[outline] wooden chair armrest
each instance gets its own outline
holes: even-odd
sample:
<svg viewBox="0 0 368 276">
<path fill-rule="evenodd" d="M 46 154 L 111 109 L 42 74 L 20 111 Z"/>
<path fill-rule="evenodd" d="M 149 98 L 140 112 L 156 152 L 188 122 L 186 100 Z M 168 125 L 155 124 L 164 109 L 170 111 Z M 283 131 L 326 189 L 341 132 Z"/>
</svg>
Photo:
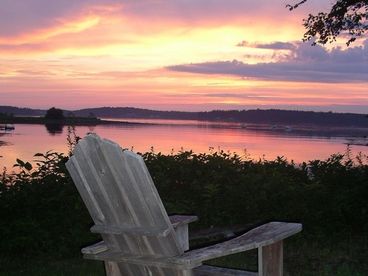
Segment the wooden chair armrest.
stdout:
<svg viewBox="0 0 368 276">
<path fill-rule="evenodd" d="M 153 234 L 157 235 L 161 233 L 160 231 L 149 233 L 146 230 L 144 233 L 138 229 L 127 229 L 102 227 L 96 226 L 91 227 L 91 232 L 95 233 L 112 234 L 119 234 L 127 232 L 135 234 Z M 169 217 L 170 221 L 172 225 L 175 230 L 181 227 L 190 223 L 198 220 L 198 216 L 180 215 L 173 215 Z M 108 250 L 107 246 L 104 241 L 100 241 L 100 242 L 84 248 L 80 251 L 84 254 L 97 254 L 102 252 Z"/>
<path fill-rule="evenodd" d="M 251 230 L 244 234 L 231 240 L 203 248 L 189 251 L 179 256 L 170 258 L 170 262 L 177 263 L 177 264 L 195 267 L 204 261 L 220 257 L 245 251 L 269 245 L 282 240 L 299 232 L 302 230 L 302 225 L 297 223 L 271 222 Z"/>
<path fill-rule="evenodd" d="M 135 264 L 150 265 L 162 267 L 173 267 L 187 269 L 198 267 L 205 261 L 216 258 L 249 250 L 262 247 L 276 243 L 301 231 L 303 225 L 295 223 L 271 222 L 251 230 L 248 232 L 236 238 L 214 245 L 190 251 L 187 252 L 179 256 L 164 258 L 147 258 L 128 256 L 118 252 L 110 252 L 104 242 L 102 241 L 96 244 L 82 249 L 82 252 L 86 258 L 90 259 L 121 262 L 122 261 Z"/>
<path fill-rule="evenodd" d="M 91 233 L 108 234 L 119 235 L 123 234 L 127 234 L 139 236 L 154 236 L 165 237 L 169 234 L 171 229 L 169 228 L 162 228 L 154 227 L 150 228 L 144 227 L 120 227 L 105 225 L 95 225 L 90 228 Z"/>
<path fill-rule="evenodd" d="M 169 217 L 170 221 L 173 227 L 176 228 L 179 226 L 183 225 L 188 224 L 190 223 L 198 220 L 198 218 L 197 216 L 183 215 L 172 215 L 170 216 Z"/>
<path fill-rule="evenodd" d="M 100 242 L 94 244 L 86 247 L 82 248 L 81 252 L 83 253 L 81 254 L 97 254 L 108 250 L 108 248 L 104 241 L 100 241 Z"/>
</svg>

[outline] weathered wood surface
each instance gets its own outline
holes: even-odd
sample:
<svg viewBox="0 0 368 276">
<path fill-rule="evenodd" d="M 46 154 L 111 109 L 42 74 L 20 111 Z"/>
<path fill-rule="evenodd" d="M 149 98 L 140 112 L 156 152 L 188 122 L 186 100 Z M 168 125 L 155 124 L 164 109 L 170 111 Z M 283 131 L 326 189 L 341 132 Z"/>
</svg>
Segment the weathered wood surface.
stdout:
<svg viewBox="0 0 368 276">
<path fill-rule="evenodd" d="M 172 230 L 171 228 L 145 227 L 129 227 L 109 226 L 99 225 L 95 225 L 90 228 L 91 233 L 109 234 L 118 235 L 127 234 L 139 236 L 151 236 L 166 237 Z"/>
<path fill-rule="evenodd" d="M 176 234 L 177 239 L 182 249 L 185 251 L 189 250 L 189 233 L 188 224 L 197 220 L 199 219 L 197 218 L 199 217 L 195 216 L 174 215 L 170 216 L 169 215 L 170 222 L 171 222 Z"/>
<path fill-rule="evenodd" d="M 159 196 L 142 158 L 133 152 L 121 150 L 120 146 L 110 141 L 101 139 L 96 135 L 89 135 L 80 141 L 74 150 L 74 154 L 67 163 L 67 167 L 95 223 L 92 230 L 102 233 L 103 239 L 110 250 L 136 256 L 147 256 L 162 257 L 177 256 L 184 252 L 178 240 Z M 159 235 L 147 235 L 151 232 L 163 232 Z M 134 230 L 139 230 L 133 234 Z"/>
<path fill-rule="evenodd" d="M 178 270 L 170 268 L 165 268 L 146 266 L 132 265 L 128 265 L 120 263 L 112 262 L 105 262 L 105 268 L 107 276 L 124 276 L 128 275 L 139 276 L 193 276 L 195 275 L 193 270 Z"/>
<path fill-rule="evenodd" d="M 108 250 L 102 252 L 95 254 L 84 253 L 84 258 L 88 259 L 104 261 L 124 262 L 125 263 L 138 265 L 153 266 L 165 268 L 188 269 L 195 267 L 200 265 L 197 264 L 193 265 L 189 265 L 171 262 L 170 258 L 158 257 L 157 258 L 151 257 L 137 256 L 129 254 Z"/>
<path fill-rule="evenodd" d="M 198 220 L 198 216 L 182 215 L 170 215 L 169 219 L 176 233 L 180 244 L 182 243 L 179 239 L 184 239 L 183 235 L 186 235 L 187 239 L 186 244 L 188 244 L 188 249 L 189 247 L 189 240 L 188 233 L 186 233 L 182 234 L 182 227 L 186 226 L 190 223 Z M 95 254 L 108 250 L 108 248 L 105 242 L 106 241 L 101 241 L 97 243 L 83 248 L 81 252 L 84 254 Z M 114 229 L 116 234 L 122 234 L 122 233 L 119 229 Z M 93 226 L 90 231 L 94 232 Z M 101 232 L 95 231 L 99 233 Z"/>
<path fill-rule="evenodd" d="M 133 276 L 148 275 L 157 276 L 254 275 L 248 272 L 203 266 L 203 261 L 260 247 L 260 275 L 282 275 L 282 244 L 281 240 L 301 231 L 302 225 L 293 223 L 272 222 L 256 228 L 234 239 L 215 245 L 183 253 L 189 249 L 188 228 L 188 223 L 198 220 L 196 216 L 173 216 L 169 218 L 142 158 L 133 152 L 121 150 L 120 146 L 110 141 L 101 139 L 96 135 L 90 135 L 80 141 L 76 147 L 73 155 L 66 164 L 75 184 L 95 223 L 90 231 L 102 234 L 103 241 L 82 249 L 85 258 L 105 261 L 107 276 Z M 281 274 L 272 274 L 280 270 Z"/>
<path fill-rule="evenodd" d="M 90 254 L 94 255 L 99 253 L 107 251 L 109 249 L 105 242 L 106 241 L 101 241 L 97 243 L 86 247 L 82 248 L 81 252 L 84 254 Z"/>
<path fill-rule="evenodd" d="M 265 246 L 258 248 L 258 271 L 260 276 L 283 276 L 283 242 L 282 240 L 275 243 Z"/>
<path fill-rule="evenodd" d="M 245 271 L 227 268 L 224 268 L 206 265 L 203 265 L 194 269 L 193 268 L 194 274 L 196 276 L 257 276 L 258 274 L 259 273 L 253 272 Z"/>
<path fill-rule="evenodd" d="M 207 265 L 203 265 L 194 269 L 191 271 L 185 271 L 184 274 L 177 274 L 181 272 L 178 272 L 172 269 L 171 274 L 167 274 L 170 276 L 180 275 L 185 276 L 242 276 L 256 276 L 259 274 L 255 272 L 242 271 L 234 269 L 211 266 Z M 116 276 L 125 276 L 121 272 L 117 263 L 113 262 L 105 262 L 105 268 L 107 275 Z M 152 268 L 148 268 L 145 272 L 145 274 L 143 275 L 161 276 L 157 274 L 149 274 L 150 272 L 153 273 Z M 164 271 L 167 272 L 169 271 Z"/>
<path fill-rule="evenodd" d="M 185 215 L 172 215 L 168 217 L 173 227 L 175 228 L 181 225 L 188 224 L 192 222 L 194 222 L 198 220 L 198 218 L 197 216 Z"/>
<path fill-rule="evenodd" d="M 302 230 L 301 224 L 293 223 L 271 222 L 258 227 L 238 237 L 222 243 L 190 251 L 178 256 L 165 258 L 145 258 L 137 257 L 116 252 L 111 252 L 107 251 L 99 254 L 94 254 L 86 256 L 86 258 L 101 260 L 105 260 L 124 261 L 128 263 L 153 265 L 163 267 L 188 268 L 193 268 L 201 265 L 204 261 L 257 248 L 261 247 L 265 247 L 271 244 L 276 243 Z"/>
<path fill-rule="evenodd" d="M 190 251 L 185 253 L 180 256 L 170 258 L 170 262 L 178 264 L 189 265 L 220 257 L 245 251 L 268 245 L 277 242 L 297 233 L 302 230 L 302 225 L 297 223 L 271 222 L 254 229 L 238 237 L 222 243 L 207 247 Z"/>
<path fill-rule="evenodd" d="M 119 227 L 115 226 L 93 225 L 90 230 L 94 233 L 107 234 L 116 234 L 114 235 L 129 234 L 143 236 L 154 236 L 165 237 L 170 233 L 171 229 L 170 227 L 165 228 L 151 227 L 153 228 L 135 227 Z M 186 225 L 199 219 L 197 216 L 174 215 L 169 217 L 170 222 L 174 229 Z"/>
<path fill-rule="evenodd" d="M 176 236 L 179 243 L 182 249 L 185 251 L 189 250 L 189 234 L 188 225 L 186 224 L 178 226 L 175 229 Z"/>
<path fill-rule="evenodd" d="M 171 224 L 174 228 L 175 232 L 180 244 L 185 244 L 185 250 L 188 250 L 189 248 L 188 223 L 190 223 L 198 220 L 198 216 L 176 215 L 171 215 L 173 216 L 169 216 L 169 221 L 170 219 Z M 104 241 L 101 241 L 97 243 L 83 248 L 82 249 L 82 253 L 85 254 L 95 254 L 103 252 L 109 249 Z M 119 228 L 115 229 L 115 233 L 122 234 L 119 230 Z M 94 232 L 93 225 L 90 231 Z"/>
<path fill-rule="evenodd" d="M 114 262 L 106 261 L 104 262 L 105 268 L 105 269 L 107 276 L 125 276 L 121 274 L 121 271 L 119 267 L 118 263 Z"/>
</svg>

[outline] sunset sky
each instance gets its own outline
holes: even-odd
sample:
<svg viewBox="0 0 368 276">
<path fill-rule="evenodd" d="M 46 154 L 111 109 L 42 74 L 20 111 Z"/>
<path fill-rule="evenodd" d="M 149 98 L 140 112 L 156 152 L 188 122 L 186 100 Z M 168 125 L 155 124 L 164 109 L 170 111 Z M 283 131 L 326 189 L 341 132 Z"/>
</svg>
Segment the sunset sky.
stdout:
<svg viewBox="0 0 368 276">
<path fill-rule="evenodd" d="M 304 32 L 302 21 L 308 14 L 328 10 L 331 0 L 309 0 L 306 4 L 292 12 L 285 8 L 285 4 L 297 1 L 269 0 L 89 0 L 0 0 L 0 105 L 42 108 L 54 106 L 69 109 L 103 106 L 129 106 L 165 110 L 201 110 L 224 109 L 278 108 L 368 113 L 368 39 L 361 39 L 347 48 L 342 40 L 325 48 L 300 42 Z"/>
</svg>

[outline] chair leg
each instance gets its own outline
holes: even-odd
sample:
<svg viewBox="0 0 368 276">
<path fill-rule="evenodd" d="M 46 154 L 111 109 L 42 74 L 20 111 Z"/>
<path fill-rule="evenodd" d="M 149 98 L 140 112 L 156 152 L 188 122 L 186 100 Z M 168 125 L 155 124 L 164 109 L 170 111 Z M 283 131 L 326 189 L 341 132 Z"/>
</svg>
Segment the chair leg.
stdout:
<svg viewBox="0 0 368 276">
<path fill-rule="evenodd" d="M 156 271 L 152 272 L 150 268 L 145 266 L 120 262 L 105 261 L 105 267 L 106 275 L 109 276 L 149 276 L 160 275 L 158 276 L 165 275 L 172 275 L 170 274 L 165 274 L 160 271 L 163 269 L 157 268 L 158 271 Z"/>
<path fill-rule="evenodd" d="M 183 224 L 185 225 L 181 225 L 174 229 L 176 234 L 177 240 L 178 240 L 181 247 L 182 247 L 183 251 L 185 251 L 189 250 L 189 239 L 188 228 L 188 224 Z"/>
<path fill-rule="evenodd" d="M 119 268 L 118 264 L 116 262 L 106 261 L 104 262 L 105 266 L 106 276 L 122 276 L 122 275 Z"/>
<path fill-rule="evenodd" d="M 258 252 L 258 272 L 259 276 L 283 276 L 283 241 L 280 241 L 273 244 L 263 247 L 259 247 Z"/>
<path fill-rule="evenodd" d="M 123 263 L 112 262 L 110 261 L 105 261 L 105 266 L 106 276 L 193 276 L 193 269 L 185 270 L 179 270 L 167 268 L 153 267 Z"/>
</svg>

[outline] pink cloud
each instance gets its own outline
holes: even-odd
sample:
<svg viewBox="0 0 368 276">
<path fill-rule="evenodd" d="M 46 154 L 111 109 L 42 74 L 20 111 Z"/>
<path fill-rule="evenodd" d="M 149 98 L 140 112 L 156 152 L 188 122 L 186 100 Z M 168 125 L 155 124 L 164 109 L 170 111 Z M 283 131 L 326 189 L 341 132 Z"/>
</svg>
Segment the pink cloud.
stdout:
<svg viewBox="0 0 368 276">
<path fill-rule="evenodd" d="M 113 13 L 118 16 L 128 18 L 138 23 L 141 22 L 153 24 L 157 22 L 179 22 L 193 26 L 211 22 L 212 24 L 225 25 L 234 22 L 246 22 L 254 24 L 261 24 L 265 21 L 284 22 L 289 22 L 292 20 L 299 25 L 301 24 L 301 19 L 306 16 L 309 12 L 326 8 L 329 4 L 322 1 L 310 0 L 308 6 L 307 4 L 293 12 L 288 11 L 282 1 L 277 1 L 261 0 L 257 1 L 243 0 L 163 0 L 109 0 L 59 0 L 50 2 L 46 0 L 29 0 L 25 1 L 3 0 L 1 4 L 0 15 L 0 37 L 9 37 L 21 35 L 35 30 L 46 29 L 52 26 L 59 25 L 66 20 L 82 14 L 106 14 Z"/>
<path fill-rule="evenodd" d="M 50 27 L 59 25 L 67 18 L 71 18 L 83 14 L 93 13 L 95 8 L 99 5 L 107 6 L 115 1 L 103 0 L 77 0 L 73 1 L 65 0 L 52 1 L 52 2 L 45 0 L 31 0 L 23 1 L 3 0 L 1 4 L 0 15 L 0 25 L 2 26 L 0 30 L 0 37 L 11 37 L 16 36 L 37 30 L 50 28 Z M 102 8 L 99 12 L 103 12 Z"/>
</svg>

